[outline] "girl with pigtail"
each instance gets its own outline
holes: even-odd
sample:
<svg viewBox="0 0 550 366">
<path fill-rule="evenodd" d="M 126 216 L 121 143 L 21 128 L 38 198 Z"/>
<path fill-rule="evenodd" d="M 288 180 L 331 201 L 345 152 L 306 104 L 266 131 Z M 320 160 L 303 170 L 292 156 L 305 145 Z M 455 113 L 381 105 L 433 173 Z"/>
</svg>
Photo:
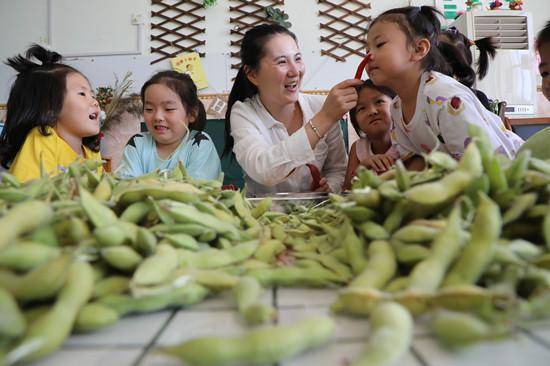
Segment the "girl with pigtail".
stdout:
<svg viewBox="0 0 550 366">
<path fill-rule="evenodd" d="M 481 91 L 475 88 L 476 76 L 481 81 L 487 74 L 489 66 L 489 60 L 494 58 L 496 54 L 496 46 L 494 38 L 490 37 L 481 38 L 475 41 L 469 39 L 464 34 L 460 33 L 456 27 L 452 26 L 441 32 L 439 39 L 438 48 L 449 64 L 451 68 L 451 75 L 461 83 L 470 88 L 482 103 L 486 109 L 491 110 L 489 98 Z M 477 62 L 477 72 L 472 68 L 473 61 L 473 57 L 471 49 L 474 45 L 480 53 Z"/>
<path fill-rule="evenodd" d="M 470 88 L 449 76 L 452 72 L 438 45 L 441 32 L 440 13 L 430 6 L 407 7 L 388 10 L 372 21 L 368 30 L 366 49 L 369 54 L 367 72 L 375 85 L 388 87 L 397 93 L 390 109 L 393 122 L 392 140 L 401 158 L 409 169 L 421 170 L 426 165 L 421 155 L 436 149 L 446 152 L 458 159 L 462 156 L 471 139 L 468 133 L 468 125 L 473 124 L 483 129 L 491 142 L 493 150 L 513 159 L 523 140 L 511 131 L 507 130 L 498 116 L 486 110 Z"/>
<path fill-rule="evenodd" d="M 99 151 L 100 109 L 89 82 L 85 76 L 73 67 L 61 62 L 62 56 L 56 52 L 48 50 L 35 43 L 24 54 L 9 58 L 5 63 L 16 71 L 17 75 L 11 88 L 7 104 L 6 122 L 0 138 L 0 164 L 22 182 L 40 178 L 43 172 L 52 176 L 66 170 L 74 160 L 101 160 Z"/>
</svg>

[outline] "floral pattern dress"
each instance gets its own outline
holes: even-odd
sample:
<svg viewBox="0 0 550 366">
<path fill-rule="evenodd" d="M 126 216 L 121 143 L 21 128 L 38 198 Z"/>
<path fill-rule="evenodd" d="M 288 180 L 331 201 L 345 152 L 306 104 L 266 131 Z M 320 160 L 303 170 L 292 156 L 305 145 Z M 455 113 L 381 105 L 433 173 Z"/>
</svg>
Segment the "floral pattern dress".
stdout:
<svg viewBox="0 0 550 366">
<path fill-rule="evenodd" d="M 458 159 L 462 156 L 466 147 L 471 140 L 468 133 L 468 124 L 474 124 L 482 128 L 487 135 L 496 153 L 505 154 L 510 160 L 514 158 L 523 141 L 520 137 L 511 131 L 506 129 L 500 117 L 485 109 L 481 103 L 471 90 L 452 78 L 437 72 L 432 71 L 423 73 L 418 92 L 415 113 L 409 122 L 405 124 L 400 98 L 396 97 L 392 103 L 391 112 L 393 122 L 392 141 L 402 159 L 406 160 L 412 156 L 430 152 L 434 149 L 446 152 Z"/>
</svg>

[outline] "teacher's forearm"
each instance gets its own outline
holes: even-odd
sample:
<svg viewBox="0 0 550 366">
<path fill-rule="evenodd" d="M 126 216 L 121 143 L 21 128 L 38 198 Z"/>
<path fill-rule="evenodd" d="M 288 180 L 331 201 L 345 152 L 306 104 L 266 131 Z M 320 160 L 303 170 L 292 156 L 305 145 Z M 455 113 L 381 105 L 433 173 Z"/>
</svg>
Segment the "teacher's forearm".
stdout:
<svg viewBox="0 0 550 366">
<path fill-rule="evenodd" d="M 304 128 L 309 142 L 312 149 L 315 149 L 315 147 L 322 137 L 323 137 L 327 134 L 336 121 L 332 120 L 321 112 L 319 112 L 304 125 Z"/>
</svg>

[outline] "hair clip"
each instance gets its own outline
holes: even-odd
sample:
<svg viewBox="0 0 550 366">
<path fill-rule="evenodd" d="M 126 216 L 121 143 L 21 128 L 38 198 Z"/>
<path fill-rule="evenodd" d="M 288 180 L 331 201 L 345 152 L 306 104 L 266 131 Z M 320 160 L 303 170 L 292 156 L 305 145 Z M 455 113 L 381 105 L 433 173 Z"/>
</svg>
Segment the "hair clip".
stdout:
<svg viewBox="0 0 550 366">
<path fill-rule="evenodd" d="M 415 6 L 411 8 L 410 17 L 413 19 L 415 19 L 421 11 L 422 9 L 422 7 Z"/>
<path fill-rule="evenodd" d="M 458 29 L 454 26 L 453 26 L 446 28 L 446 32 L 452 33 L 453 35 L 457 35 L 459 33 Z"/>
</svg>

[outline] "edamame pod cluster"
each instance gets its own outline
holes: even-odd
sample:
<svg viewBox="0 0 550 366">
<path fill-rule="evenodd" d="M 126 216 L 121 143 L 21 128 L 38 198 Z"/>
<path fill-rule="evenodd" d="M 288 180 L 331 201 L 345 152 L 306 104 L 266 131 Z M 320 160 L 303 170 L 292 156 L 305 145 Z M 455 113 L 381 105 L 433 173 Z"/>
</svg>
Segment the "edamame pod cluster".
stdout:
<svg viewBox="0 0 550 366">
<path fill-rule="evenodd" d="M 467 344 L 464 339 L 482 340 L 505 335 L 515 319 L 523 317 L 548 316 L 550 284 L 550 162 L 532 158 L 527 150 L 514 161 L 495 155 L 480 131 L 471 129 L 472 140 L 460 162 L 439 151 L 426 156 L 427 168 L 420 172 L 406 172 L 400 163 L 395 170 L 378 177 L 368 170 L 359 170 L 349 195 L 332 195 L 324 205 L 288 207 L 285 213 L 270 210 L 271 198 L 252 206 L 239 191 L 222 191 L 220 181 L 197 181 L 187 176 L 181 166 L 170 172 L 156 173 L 128 181 L 106 174 L 98 177 L 93 166 L 75 164 L 65 173 L 22 184 L 5 173 L 0 183 L 0 295 L 0 351 L 7 364 L 37 359 L 55 351 L 72 332 L 100 332 L 126 315 L 189 306 L 226 291 L 233 291 L 233 304 L 247 324 L 267 323 L 267 328 L 224 340 L 210 336 L 165 349 L 194 365 L 261 364 L 291 357 L 305 349 L 316 347 L 329 339 L 333 326 L 330 318 L 317 318 L 289 327 L 277 325 L 276 310 L 261 302 L 263 288 L 274 286 L 326 287 L 339 294 L 331 309 L 338 316 L 347 314 L 371 319 L 373 328 L 364 351 L 354 364 L 382 365 L 400 358 L 410 344 L 411 315 L 433 314 L 435 334 L 452 346 Z"/>
</svg>

